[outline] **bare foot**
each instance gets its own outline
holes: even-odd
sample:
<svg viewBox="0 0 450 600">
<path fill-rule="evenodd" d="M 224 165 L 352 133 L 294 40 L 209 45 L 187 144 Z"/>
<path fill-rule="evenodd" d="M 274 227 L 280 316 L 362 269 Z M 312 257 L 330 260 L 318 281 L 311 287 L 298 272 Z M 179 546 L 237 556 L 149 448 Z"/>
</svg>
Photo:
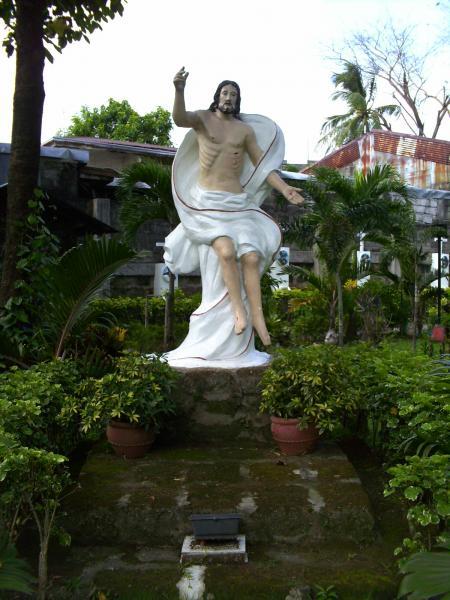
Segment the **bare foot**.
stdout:
<svg viewBox="0 0 450 600">
<path fill-rule="evenodd" d="M 264 345 L 267 346 L 271 345 L 271 339 L 263 316 L 261 316 L 253 319 L 253 326 L 256 332 Z"/>
<path fill-rule="evenodd" d="M 235 314 L 235 321 L 234 330 L 236 334 L 236 335 L 240 335 L 243 333 L 247 326 L 247 320 L 245 312 L 240 311 L 236 311 Z"/>
</svg>

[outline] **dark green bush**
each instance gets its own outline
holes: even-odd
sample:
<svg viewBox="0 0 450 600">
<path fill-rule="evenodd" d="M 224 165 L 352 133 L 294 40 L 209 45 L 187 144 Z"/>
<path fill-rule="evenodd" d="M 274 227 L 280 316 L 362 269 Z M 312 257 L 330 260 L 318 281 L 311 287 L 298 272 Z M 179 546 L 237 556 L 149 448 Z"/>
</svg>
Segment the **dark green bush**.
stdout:
<svg viewBox="0 0 450 600">
<path fill-rule="evenodd" d="M 315 288 L 304 288 L 306 289 L 275 290 L 270 305 L 270 311 L 268 315 L 268 326 L 272 339 L 272 343 L 286 347 L 294 346 L 323 340 L 328 329 L 328 311 L 326 299 Z"/>
<path fill-rule="evenodd" d="M 63 428 L 59 420 L 59 415 L 68 398 L 72 397 L 79 382 L 79 374 L 74 362 L 56 360 L 51 362 L 40 363 L 28 369 L 20 369 L 14 366 L 7 372 L 0 374 L 0 427 L 4 432 L 12 434 L 20 445 L 41 449 L 67 455 L 75 449 L 80 439 L 79 424 L 76 418 L 65 423 Z"/>
<path fill-rule="evenodd" d="M 262 391 L 261 411 L 283 418 L 298 418 L 302 427 L 306 427 L 313 422 L 323 432 L 331 432 L 341 425 L 346 417 L 356 411 L 359 399 L 356 390 L 349 384 L 354 378 L 354 369 L 348 353 L 337 347 L 323 344 L 319 345 L 315 344 L 298 350 L 284 350 L 277 355 L 268 369 L 264 372 L 261 383 Z"/>
<path fill-rule="evenodd" d="M 435 536 L 443 531 L 450 516 L 450 489 L 449 485 L 450 463 L 450 454 L 436 454 L 432 456 L 408 456 L 404 464 L 398 464 L 388 469 L 391 478 L 383 494 L 388 495 L 395 493 L 405 501 L 408 507 L 407 518 L 414 537 L 403 539 L 402 547 L 396 548 L 396 554 L 400 555 L 403 552 L 410 553 L 425 549 L 430 550 Z"/>
<path fill-rule="evenodd" d="M 152 324 L 146 326 L 140 322 L 134 321 L 131 322 L 124 341 L 124 346 L 128 349 L 134 350 L 141 353 L 160 353 L 164 351 L 164 325 Z M 174 322 L 174 340 L 173 347 L 177 347 L 181 343 L 188 333 L 189 325 L 188 321 Z"/>
<path fill-rule="evenodd" d="M 354 360 L 358 370 L 358 376 L 353 384 L 359 388 L 364 425 L 359 432 L 370 446 L 380 453 L 384 460 L 391 462 L 400 459 L 406 454 L 413 454 L 419 449 L 424 450 L 427 444 L 434 443 L 436 449 L 445 450 L 447 434 L 449 430 L 448 417 L 448 393 L 438 385 L 440 381 L 433 376 L 433 361 L 427 356 L 418 354 L 386 342 L 376 349 L 358 344 Z"/>
<path fill-rule="evenodd" d="M 94 300 L 94 306 L 100 310 L 114 316 L 117 326 L 122 327 L 128 327 L 134 321 L 147 324 L 164 325 L 165 305 L 165 301 L 164 297 L 115 297 L 113 298 L 101 298 Z M 175 294 L 174 311 L 174 316 L 176 320 L 185 320 L 189 321 L 190 316 L 200 303 L 200 295 L 198 294 L 188 297 L 180 290 L 176 290 Z"/>
<path fill-rule="evenodd" d="M 409 298 L 404 295 L 399 287 L 388 282 L 378 277 L 372 277 L 362 286 L 355 288 L 354 292 L 356 307 L 356 313 L 359 318 L 359 328 L 364 327 L 364 318 L 367 313 L 371 313 L 378 312 L 383 322 L 380 323 L 381 329 L 386 328 L 397 328 L 401 331 L 404 331 L 411 312 L 410 302 Z"/>
<path fill-rule="evenodd" d="M 111 419 L 138 424 L 146 428 L 151 427 L 157 430 L 165 417 L 176 412 L 176 399 L 172 392 L 178 377 L 177 372 L 157 356 L 148 358 L 135 353 L 128 353 L 115 360 L 113 371 L 98 379 L 88 379 L 80 383 L 78 397 L 73 397 L 67 402 L 63 411 L 62 418 L 70 422 L 74 416 L 81 419 L 82 429 L 85 433 L 92 431 L 98 435 L 103 432 L 107 424 Z"/>
</svg>

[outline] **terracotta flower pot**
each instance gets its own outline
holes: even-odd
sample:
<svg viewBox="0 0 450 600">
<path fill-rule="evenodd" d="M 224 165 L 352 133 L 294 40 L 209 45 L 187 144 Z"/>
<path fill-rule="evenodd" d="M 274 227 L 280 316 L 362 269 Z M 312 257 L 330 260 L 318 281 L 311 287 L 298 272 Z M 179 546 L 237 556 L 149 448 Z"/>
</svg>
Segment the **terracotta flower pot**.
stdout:
<svg viewBox="0 0 450 600">
<path fill-rule="evenodd" d="M 146 431 L 143 427 L 128 423 L 111 420 L 107 426 L 106 434 L 109 441 L 117 455 L 130 459 L 143 457 L 154 441 L 154 430 Z"/>
<path fill-rule="evenodd" d="M 285 419 L 273 416 L 271 418 L 271 429 L 272 435 L 282 453 L 286 455 L 294 455 L 305 454 L 313 451 L 317 444 L 319 437 L 318 429 L 313 424 L 305 429 L 298 429 L 298 419 Z"/>
</svg>

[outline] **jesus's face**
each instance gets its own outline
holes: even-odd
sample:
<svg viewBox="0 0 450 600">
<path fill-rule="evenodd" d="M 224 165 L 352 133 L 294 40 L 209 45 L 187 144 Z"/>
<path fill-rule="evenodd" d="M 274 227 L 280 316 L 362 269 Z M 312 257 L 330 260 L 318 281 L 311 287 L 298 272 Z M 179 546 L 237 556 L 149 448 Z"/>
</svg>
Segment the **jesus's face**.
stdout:
<svg viewBox="0 0 450 600">
<path fill-rule="evenodd" d="M 238 97 L 238 92 L 236 88 L 231 84 L 227 84 L 221 88 L 219 99 L 218 108 L 222 113 L 227 114 L 234 114 Z"/>
</svg>

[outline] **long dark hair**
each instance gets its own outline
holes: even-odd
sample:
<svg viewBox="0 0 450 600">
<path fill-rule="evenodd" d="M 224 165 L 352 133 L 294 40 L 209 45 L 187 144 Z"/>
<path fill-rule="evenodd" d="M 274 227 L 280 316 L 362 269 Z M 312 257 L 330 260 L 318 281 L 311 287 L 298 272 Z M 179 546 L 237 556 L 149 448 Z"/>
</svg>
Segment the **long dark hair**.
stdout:
<svg viewBox="0 0 450 600">
<path fill-rule="evenodd" d="M 209 110 L 213 112 L 217 110 L 219 102 L 220 94 L 223 87 L 227 85 L 231 85 L 235 88 L 237 92 L 237 96 L 236 105 L 234 111 L 234 117 L 239 118 L 241 98 L 240 88 L 238 84 L 234 81 L 230 80 L 223 80 L 218 86 L 216 91 L 214 95 L 214 102 L 210 105 Z"/>
</svg>

